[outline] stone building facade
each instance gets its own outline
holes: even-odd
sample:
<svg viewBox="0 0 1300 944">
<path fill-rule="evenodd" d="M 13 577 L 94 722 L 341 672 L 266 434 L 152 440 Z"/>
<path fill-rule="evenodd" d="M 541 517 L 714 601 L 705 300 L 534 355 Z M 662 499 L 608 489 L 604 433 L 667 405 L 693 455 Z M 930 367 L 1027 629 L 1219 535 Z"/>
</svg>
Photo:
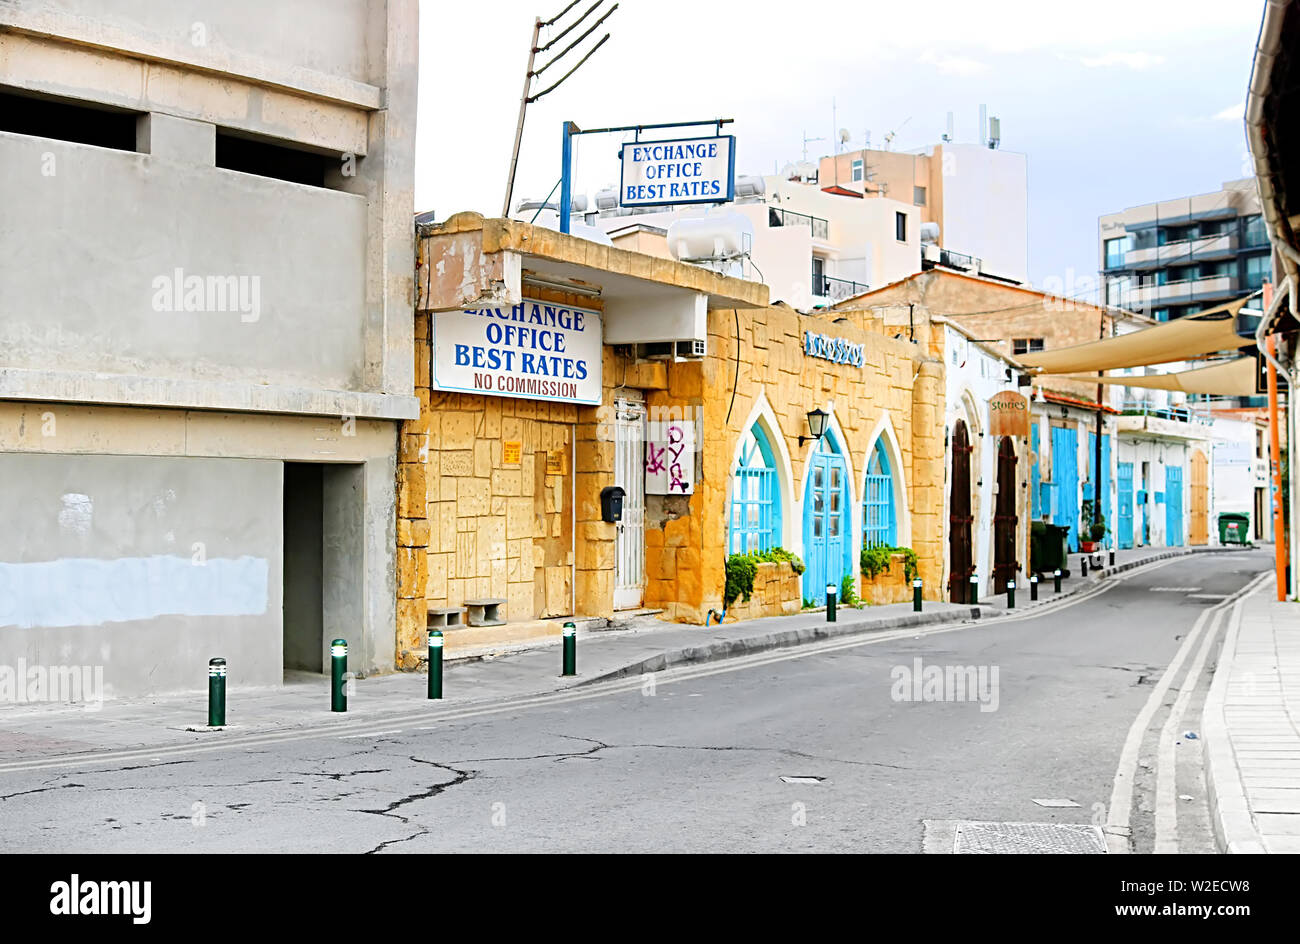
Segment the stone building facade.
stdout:
<svg viewBox="0 0 1300 944">
<path fill-rule="evenodd" d="M 755 615 L 796 610 L 807 600 L 821 602 L 826 583 L 856 582 L 867 519 L 882 540 L 915 548 L 927 587 L 937 588 L 942 569 L 944 365 L 923 346 L 767 304 L 767 287 L 682 263 L 632 252 L 517 222 L 461 214 L 419 233 L 414 372 L 421 416 L 402 425 L 398 468 L 398 665 L 413 668 L 423 654 L 427 612 L 460 608 L 473 599 L 497 599 L 507 628 L 532 624 L 556 634 L 560 618 L 610 618 L 623 611 L 654 610 L 667 619 L 702 625 L 722 613 L 728 555 L 780 547 L 799 555 L 807 566 L 799 581 L 777 579 L 746 612 Z M 467 314 L 510 321 L 518 307 L 588 312 L 588 324 L 601 323 L 599 385 L 577 398 L 501 395 L 501 388 L 518 380 L 475 374 L 485 392 L 449 389 L 451 368 L 478 355 L 445 349 Z M 605 521 L 601 495 L 615 485 L 625 491 L 622 521 Z M 825 433 L 814 439 L 809 413 L 826 414 Z"/>
</svg>

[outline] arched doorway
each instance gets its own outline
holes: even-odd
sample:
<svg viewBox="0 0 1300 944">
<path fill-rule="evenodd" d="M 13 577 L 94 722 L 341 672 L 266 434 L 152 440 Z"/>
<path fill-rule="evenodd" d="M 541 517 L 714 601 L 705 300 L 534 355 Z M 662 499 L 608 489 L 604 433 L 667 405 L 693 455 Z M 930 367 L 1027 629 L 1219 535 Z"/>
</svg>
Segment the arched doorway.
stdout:
<svg viewBox="0 0 1300 944">
<path fill-rule="evenodd" d="M 966 424 L 959 418 L 954 424 L 952 436 L 951 483 L 949 533 L 949 595 L 952 602 L 966 602 L 969 580 L 973 571 L 971 534 L 973 519 L 971 511 L 970 470 L 972 450 Z"/>
<path fill-rule="evenodd" d="M 1016 510 L 1016 476 L 1017 458 L 1012 437 L 1001 437 L 997 457 L 997 468 L 995 510 L 993 521 L 994 560 L 993 567 L 993 587 L 995 592 L 1006 586 L 1007 581 L 1016 579 L 1018 568 L 1016 549 L 1016 532 L 1018 521 Z"/>
<path fill-rule="evenodd" d="M 826 586 L 833 585 L 838 589 L 845 574 L 851 573 L 850 552 L 853 543 L 849 540 L 850 520 L 847 466 L 843 452 L 833 433 L 828 431 L 818 442 L 810 458 L 804 500 L 803 538 L 806 568 L 803 578 L 803 593 L 806 599 L 819 602 L 824 599 Z"/>
</svg>

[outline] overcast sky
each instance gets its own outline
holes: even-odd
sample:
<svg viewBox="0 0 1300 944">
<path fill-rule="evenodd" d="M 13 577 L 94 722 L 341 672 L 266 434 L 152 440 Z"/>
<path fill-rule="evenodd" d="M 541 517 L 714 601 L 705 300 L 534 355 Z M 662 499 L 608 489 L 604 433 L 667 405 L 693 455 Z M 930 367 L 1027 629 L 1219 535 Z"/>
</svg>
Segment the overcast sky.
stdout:
<svg viewBox="0 0 1300 944">
<path fill-rule="evenodd" d="M 593 127 L 729 117 L 737 140 L 737 173 L 767 173 L 801 156 L 803 134 L 827 139 L 809 144 L 809 158 L 830 152 L 837 128 L 848 128 L 854 148 L 896 130 L 895 151 L 937 144 L 952 110 L 959 142 L 977 139 L 979 104 L 1001 119 L 1003 148 L 1028 155 L 1030 270 L 1032 282 L 1076 295 L 1097 270 L 1097 216 L 1134 205 L 1218 189 L 1222 182 L 1250 174 L 1241 115 L 1264 0 L 1094 0 L 1086 5 L 1033 0 L 781 3 L 709 0 L 624 0 L 606 24 L 613 37 L 557 91 L 529 107 L 515 197 L 544 197 L 559 177 L 561 122 Z M 533 18 L 554 16 L 568 0 L 481 0 L 469 3 L 422 0 L 416 209 L 436 211 L 440 219 L 465 208 L 493 216 L 500 214 Z M 574 192 L 591 194 L 617 179 L 617 136 L 579 138 Z"/>
</svg>

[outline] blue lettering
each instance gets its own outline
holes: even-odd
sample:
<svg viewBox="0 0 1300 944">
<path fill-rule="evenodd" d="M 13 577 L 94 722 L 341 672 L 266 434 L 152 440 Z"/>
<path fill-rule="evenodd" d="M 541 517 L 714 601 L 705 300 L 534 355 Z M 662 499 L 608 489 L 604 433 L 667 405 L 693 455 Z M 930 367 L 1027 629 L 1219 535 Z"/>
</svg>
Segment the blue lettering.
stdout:
<svg viewBox="0 0 1300 944">
<path fill-rule="evenodd" d="M 457 344 L 455 347 L 455 366 L 467 366 L 469 363 L 468 346 L 463 344 Z"/>
</svg>

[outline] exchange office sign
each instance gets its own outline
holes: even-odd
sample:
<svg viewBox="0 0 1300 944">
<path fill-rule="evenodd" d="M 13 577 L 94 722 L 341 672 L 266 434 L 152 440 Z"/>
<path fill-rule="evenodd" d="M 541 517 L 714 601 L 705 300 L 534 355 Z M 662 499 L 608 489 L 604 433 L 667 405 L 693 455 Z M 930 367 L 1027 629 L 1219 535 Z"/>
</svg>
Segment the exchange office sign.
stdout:
<svg viewBox="0 0 1300 944">
<path fill-rule="evenodd" d="M 601 404 L 602 394 L 601 374 L 602 324 L 599 312 L 530 300 L 511 307 L 442 312 L 432 316 L 432 387 L 437 390 L 485 394 L 583 404 Z"/>
<path fill-rule="evenodd" d="M 621 168 L 620 205 L 626 207 L 700 203 L 722 203 L 734 200 L 734 136 L 714 136 L 708 137 L 665 141 L 629 142 L 622 145 L 620 152 Z"/>
<path fill-rule="evenodd" d="M 1008 390 L 994 395 L 989 401 L 990 420 L 989 431 L 991 436 L 1029 437 L 1031 422 L 1029 402 L 1024 395 Z"/>
</svg>

